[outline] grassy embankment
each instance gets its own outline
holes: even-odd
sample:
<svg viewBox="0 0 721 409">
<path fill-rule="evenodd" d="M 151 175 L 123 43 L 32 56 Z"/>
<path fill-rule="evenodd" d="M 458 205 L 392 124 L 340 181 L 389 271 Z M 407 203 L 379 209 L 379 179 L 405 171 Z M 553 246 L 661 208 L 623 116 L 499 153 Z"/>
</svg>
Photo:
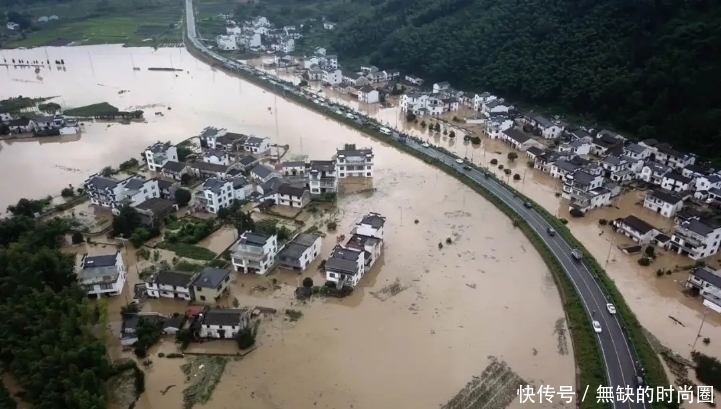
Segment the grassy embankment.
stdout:
<svg viewBox="0 0 721 409">
<path fill-rule="evenodd" d="M 103 103 L 98 103 L 80 107 L 68 109 L 63 112 L 65 115 L 77 117 L 94 117 L 92 116 L 113 112 L 119 112 L 118 108 L 106 102 L 101 102 Z"/>
<path fill-rule="evenodd" d="M 248 73 L 242 72 L 234 72 L 239 76 L 259 86 L 282 95 L 291 100 L 317 112 L 332 118 L 394 147 L 419 158 L 453 176 L 489 200 L 514 221 L 516 226 L 524 232 L 537 249 L 546 262 L 557 284 L 564 301 L 564 305 L 572 338 L 578 373 L 578 386 L 580 393 L 589 385 L 589 392 L 595 396 L 596 387 L 600 384 L 605 384 L 605 371 L 593 330 L 570 280 L 548 248 L 526 222 L 511 209 L 492 194 L 458 171 L 407 146 L 390 137 L 381 134 L 377 129 L 362 125 L 330 110 L 296 95 L 285 93 L 279 88 Z M 558 234 L 583 253 L 585 262 L 598 282 L 605 288 L 610 301 L 616 305 L 617 315 L 625 325 L 625 330 L 631 341 L 640 363 L 647 371 L 646 381 L 650 387 L 671 385 L 659 357 L 648 341 L 638 320 L 626 303 L 614 283 L 591 254 L 571 233 L 567 226 L 537 203 L 535 207 L 543 217 L 553 225 Z M 595 409 L 605 405 L 597 403 L 595 398 L 579 403 L 582 409 Z M 213 63 L 212 59 L 189 47 L 189 51 L 199 59 Z M 679 405 L 674 403 L 652 403 L 653 408 L 667 407 L 675 409 Z M 515 192 L 520 198 L 534 202 L 519 193 Z"/>
<path fill-rule="evenodd" d="M 34 30 L 23 36 L 18 34 L 5 40 L 3 47 L 62 46 L 72 42 L 85 45 L 96 44 L 123 44 L 127 46 L 155 46 L 165 43 L 181 43 L 180 21 L 183 9 L 183 2 L 173 0 L 159 0 L 143 3 L 131 1 L 111 0 L 107 1 L 80 0 L 66 3 L 38 3 L 17 9 L 31 14 L 36 19 L 42 16 L 57 15 L 60 19 L 46 23 L 34 23 Z"/>
</svg>

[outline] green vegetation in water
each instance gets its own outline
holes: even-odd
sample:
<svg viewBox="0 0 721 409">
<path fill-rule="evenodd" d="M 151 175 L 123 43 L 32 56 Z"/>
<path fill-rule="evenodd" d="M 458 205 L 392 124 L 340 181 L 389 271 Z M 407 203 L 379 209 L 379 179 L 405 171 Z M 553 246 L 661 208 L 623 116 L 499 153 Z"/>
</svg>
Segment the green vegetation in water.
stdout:
<svg viewBox="0 0 721 409">
<path fill-rule="evenodd" d="M 65 110 L 64 114 L 69 116 L 86 117 L 92 117 L 92 116 L 119 112 L 118 108 L 106 102 L 101 102 L 103 103 L 98 103 L 80 107 Z"/>
<path fill-rule="evenodd" d="M 217 253 L 205 248 L 193 244 L 177 243 L 171 243 L 163 242 L 158 245 L 158 247 L 175 252 L 175 256 L 199 260 L 213 260 L 217 255 Z"/>
<path fill-rule="evenodd" d="M 40 104 L 55 97 L 32 98 L 20 96 L 0 100 L 0 112 L 5 111 L 16 113 L 20 112 L 24 110 L 34 108 Z"/>
<path fill-rule="evenodd" d="M 169 0 L 138 1 L 106 0 L 99 1 L 87 0 L 60 1 L 40 0 L 29 2 L 17 2 L 10 0 L 10 5 L 6 2 L 0 6 L 0 12 L 5 11 L 6 3 L 17 11 L 27 13 L 33 17 L 29 19 L 29 27 L 9 34 L 2 45 L 8 47 L 61 46 L 73 42 L 85 44 L 124 44 L 128 46 L 154 46 L 164 43 L 182 43 L 180 24 L 184 2 Z M 36 21 L 40 16 L 58 15 L 58 20 L 42 23 Z"/>
<path fill-rule="evenodd" d="M 209 401 L 215 388 L 219 382 L 221 378 L 228 360 L 228 357 L 216 356 L 204 356 L 196 358 L 193 362 L 182 365 L 181 369 L 186 376 L 186 382 L 190 382 L 189 386 L 183 390 L 183 409 L 190 409 L 196 404 L 204 404 Z"/>
<path fill-rule="evenodd" d="M 299 320 L 303 316 L 303 312 L 299 310 L 287 309 L 285 312 L 286 316 L 287 316 L 289 321 L 294 322 Z M 311 283 L 311 288 L 312 286 L 312 281 Z"/>
<path fill-rule="evenodd" d="M 423 77 L 427 84 L 446 80 L 459 89 L 479 92 L 490 91 L 515 102 L 585 117 L 590 122 L 600 122 L 639 138 L 653 138 L 672 144 L 678 149 L 718 156 L 721 141 L 718 137 L 721 119 L 717 111 L 721 98 L 716 90 L 721 89 L 721 54 L 709 52 L 708 45 L 721 43 L 721 34 L 716 29 L 721 23 L 721 9 L 704 2 L 641 3 L 556 1 L 474 0 L 383 0 L 361 1 L 322 0 L 302 3 L 287 0 L 269 0 L 238 5 L 239 15 L 258 13 L 282 25 L 324 15 L 339 25 L 328 33 L 330 46 L 343 60 L 364 58 L 382 69 L 392 68 Z M 349 12 L 332 14 L 333 9 L 347 7 Z"/>
<path fill-rule="evenodd" d="M 695 372 L 699 381 L 707 385 L 713 386 L 717 391 L 721 391 L 721 363 L 717 358 L 708 356 L 695 351 L 692 354 L 692 359 L 696 365 Z"/>
</svg>

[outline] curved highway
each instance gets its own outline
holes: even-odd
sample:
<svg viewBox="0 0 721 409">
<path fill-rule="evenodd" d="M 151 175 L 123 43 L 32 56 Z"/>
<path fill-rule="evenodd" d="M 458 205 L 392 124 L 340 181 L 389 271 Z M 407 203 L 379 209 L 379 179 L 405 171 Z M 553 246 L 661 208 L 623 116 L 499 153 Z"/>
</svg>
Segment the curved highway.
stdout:
<svg viewBox="0 0 721 409">
<path fill-rule="evenodd" d="M 593 318 L 601 324 L 602 329 L 601 333 L 596 334 L 599 347 L 606 370 L 609 383 L 614 392 L 611 406 L 615 409 L 646 409 L 646 403 L 616 401 L 616 388 L 634 387 L 637 372 L 634 358 L 628 341 L 617 317 L 609 313 L 606 307 L 607 302 L 604 292 L 587 267 L 581 262 L 575 260 L 571 254 L 572 248 L 559 234 L 552 237 L 547 234 L 547 229 L 552 227 L 535 209 L 525 207 L 523 202 L 501 182 L 493 178 L 487 178 L 479 171 L 474 168 L 463 170 L 464 163 L 458 163 L 456 157 L 437 150 L 431 147 L 427 148 L 408 137 L 406 144 L 410 147 L 436 159 L 462 172 L 504 202 L 528 223 L 542 239 L 562 265 L 566 273 L 570 278 L 581 300 L 589 321 Z M 186 23 L 188 39 L 196 48 L 217 60 L 231 69 L 251 71 L 247 66 L 226 58 L 211 51 L 197 38 L 192 0 L 186 0 Z M 586 400 L 596 399 L 596 390 L 585 390 L 586 386 L 582 386 L 583 390 L 578 391 L 578 400 L 585 396 Z M 561 385 L 548 385 L 556 387 Z"/>
</svg>

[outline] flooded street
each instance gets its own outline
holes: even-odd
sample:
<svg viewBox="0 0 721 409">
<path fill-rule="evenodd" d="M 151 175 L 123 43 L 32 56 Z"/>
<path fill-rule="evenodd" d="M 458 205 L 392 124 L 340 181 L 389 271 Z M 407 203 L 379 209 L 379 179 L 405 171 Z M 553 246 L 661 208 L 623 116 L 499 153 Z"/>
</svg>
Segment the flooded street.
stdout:
<svg viewBox="0 0 721 409">
<path fill-rule="evenodd" d="M 180 142 L 209 125 L 270 137 L 274 143 L 290 145 L 290 154 L 319 159 L 329 157 L 345 142 L 373 148 L 376 158 L 374 192 L 340 196 L 338 234 L 344 233 L 367 210 L 381 213 L 388 218 L 384 256 L 351 297 L 342 300 L 316 299 L 305 305 L 291 305 L 292 291 L 302 277 L 284 270 L 274 275 L 281 288 L 250 293 L 257 284 L 269 285 L 270 277 L 235 276 L 232 295 L 242 305 L 258 305 L 282 309 L 272 320 L 262 321 L 258 349 L 241 360 L 230 360 L 208 407 L 219 408 L 251 407 L 260 409 L 281 407 L 322 408 L 434 407 L 447 401 L 490 364 L 490 355 L 504 361 L 521 379 L 538 384 L 574 385 L 574 365 L 558 293 L 545 265 L 529 243 L 497 209 L 462 184 L 434 168 L 334 122 L 194 60 L 183 49 L 150 50 L 105 46 L 47 50 L 50 60 L 64 58 L 68 71 L 41 71 L 38 77 L 33 71 L 11 68 L 0 71 L 4 97 L 21 95 L 34 97 L 60 95 L 59 101 L 68 108 L 106 101 L 122 110 L 134 107 L 146 110 L 147 123 L 124 125 L 93 124 L 76 140 L 2 141 L 0 169 L 18 177 L 0 180 L 2 208 L 22 197 L 39 197 L 82 182 L 91 173 L 139 155 L 146 146 L 158 140 Z M 154 357 L 159 352 L 175 352 L 171 339 L 152 350 L 154 363 L 148 371 L 147 387 L 136 408 L 181 406 L 184 376 L 178 367 L 186 360 Z M 220 252 L 236 233 L 225 228 L 199 244 Z M 146 302 L 142 309 L 163 312 L 183 311 L 184 302 L 164 300 Z M 144 266 L 129 249 L 125 257 L 129 273 L 126 295 Z M 45 59 L 43 48 L 24 51 L 3 51 L 3 58 L 23 57 Z M 108 302 L 108 318 L 115 321 L 125 300 L 122 295 Z M 303 316 L 297 323 L 283 320 L 283 308 L 301 309 Z M 326 257 L 335 243 L 335 235 L 326 236 L 321 257 Z M 146 67 L 181 67 L 185 72 L 147 72 Z M 324 279 L 313 268 L 305 273 L 320 285 Z M 469 147 L 479 159 L 483 150 Z M 93 252 L 115 250 L 111 246 Z M 164 117 L 151 115 L 162 110 Z M 121 356 L 116 347 L 112 356 Z"/>
</svg>

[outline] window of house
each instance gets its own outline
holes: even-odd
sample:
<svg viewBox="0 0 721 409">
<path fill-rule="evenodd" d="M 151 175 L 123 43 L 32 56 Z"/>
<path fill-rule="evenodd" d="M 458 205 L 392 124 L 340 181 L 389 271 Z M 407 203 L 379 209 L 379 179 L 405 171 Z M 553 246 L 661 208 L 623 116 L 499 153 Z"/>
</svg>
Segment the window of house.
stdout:
<svg viewBox="0 0 721 409">
<path fill-rule="evenodd" d="M 200 292 L 202 291 L 202 287 L 200 287 L 196 286 L 196 291 Z"/>
<path fill-rule="evenodd" d="M 206 297 L 204 296 L 200 296 L 200 300 L 203 301 L 207 300 L 206 299 Z"/>
<path fill-rule="evenodd" d="M 228 274 L 224 280 L 224 282 L 228 282 L 230 277 Z"/>
<path fill-rule="evenodd" d="M 99 286 L 101 290 L 109 290 L 113 288 L 113 285 L 110 283 L 101 283 Z"/>
</svg>

